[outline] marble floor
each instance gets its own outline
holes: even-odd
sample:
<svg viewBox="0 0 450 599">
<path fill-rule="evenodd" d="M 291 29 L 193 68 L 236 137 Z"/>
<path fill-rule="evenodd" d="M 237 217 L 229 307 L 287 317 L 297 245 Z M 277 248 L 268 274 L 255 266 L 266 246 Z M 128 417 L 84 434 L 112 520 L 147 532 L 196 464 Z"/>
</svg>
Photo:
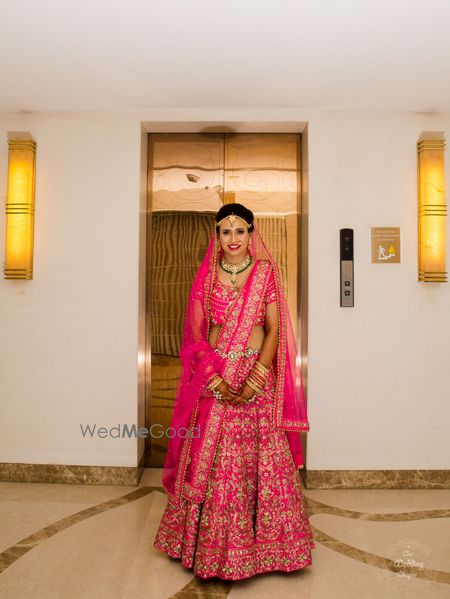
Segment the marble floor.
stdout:
<svg viewBox="0 0 450 599">
<path fill-rule="evenodd" d="M 19 483 L 0 483 L 0 599 L 84 599 L 169 598 L 186 599 L 202 597 L 209 599 L 272 599 L 275 595 L 288 599 L 388 599 L 402 597 L 426 599 L 450 597 L 450 490 L 304 490 L 316 545 L 311 566 L 299 572 L 264 574 L 235 583 L 199 579 L 177 561 L 153 548 L 152 542 L 167 499 L 160 482 L 161 469 L 146 469 L 138 487 Z"/>
</svg>

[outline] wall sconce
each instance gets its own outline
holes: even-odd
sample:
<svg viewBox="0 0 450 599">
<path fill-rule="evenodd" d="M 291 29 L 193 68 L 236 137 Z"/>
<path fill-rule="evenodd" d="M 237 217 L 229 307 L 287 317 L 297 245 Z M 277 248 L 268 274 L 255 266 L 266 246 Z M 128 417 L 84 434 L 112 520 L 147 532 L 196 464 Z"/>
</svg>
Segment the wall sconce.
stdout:
<svg viewBox="0 0 450 599">
<path fill-rule="evenodd" d="M 4 272 L 4 279 L 33 279 L 34 218 L 35 172 L 36 142 L 29 133 L 10 133 L 8 137 L 9 152 L 8 163 L 8 176 L 6 210 L 6 250 Z"/>
<path fill-rule="evenodd" d="M 447 211 L 445 200 L 444 161 L 445 140 L 442 134 L 434 133 L 424 133 L 417 143 L 418 161 L 418 281 L 427 282 L 447 282 L 447 273 L 445 269 L 446 219 Z"/>
</svg>

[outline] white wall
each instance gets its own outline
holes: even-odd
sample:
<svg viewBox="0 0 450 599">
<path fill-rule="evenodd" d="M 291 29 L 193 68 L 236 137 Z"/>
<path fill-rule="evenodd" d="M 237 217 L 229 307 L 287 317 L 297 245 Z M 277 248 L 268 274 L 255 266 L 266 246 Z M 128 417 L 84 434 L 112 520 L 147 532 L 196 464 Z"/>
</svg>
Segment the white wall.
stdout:
<svg viewBox="0 0 450 599">
<path fill-rule="evenodd" d="M 35 246 L 34 277 L 33 281 L 13 281 L 0 279 L 0 312 L 1 326 L 0 349 L 0 461 L 11 462 L 136 466 L 136 439 L 83 439 L 79 425 L 89 423 L 112 426 L 120 422 L 136 422 L 137 404 L 138 251 L 140 126 L 138 120 L 110 115 L 4 114 L 0 118 L 0 189 L 6 194 L 7 170 L 7 131 L 27 130 L 32 133 L 37 142 L 37 165 L 35 211 Z M 1 215 L 1 256 L 4 261 L 4 209 Z"/>
<path fill-rule="evenodd" d="M 450 284 L 417 283 L 417 166 L 416 141 L 423 129 L 450 132 L 450 115 L 351 113 L 318 115 L 310 124 L 310 254 L 309 387 L 311 431 L 308 442 L 308 468 L 313 469 L 428 469 L 449 467 L 450 444 L 448 432 L 450 404 Z M 368 263 L 368 226 L 399 226 L 403 228 L 403 263 L 381 265 Z M 353 227 L 355 239 L 355 308 L 339 308 L 338 232 L 341 227 Z M 446 189 L 450 189 L 450 158 L 446 157 Z M 450 243 L 447 235 L 447 269 L 450 264 Z"/>
<path fill-rule="evenodd" d="M 341 113 L 286 110 L 222 110 L 216 109 L 112 114 L 2 114 L 0 120 L 0 187 L 6 193 L 7 131 L 29 130 L 37 141 L 37 162 L 34 281 L 0 281 L 0 411 L 0 461 L 11 462 L 133 466 L 137 457 L 136 440 L 82 439 L 78 423 L 96 423 L 107 426 L 136 422 L 137 404 L 139 178 L 141 121 L 244 121 L 249 128 L 248 121 L 309 121 L 309 249 L 310 255 L 308 393 L 311 431 L 308 435 L 308 469 L 368 469 L 447 468 L 449 451 L 448 426 L 450 389 L 448 365 L 450 361 L 450 285 L 417 283 L 417 236 L 416 141 L 423 130 L 450 131 L 450 116 L 413 113 Z M 371 226 L 403 226 L 403 264 L 369 264 L 367 229 Z M 339 307 L 339 228 L 350 227 L 355 229 L 355 308 Z M 0 254 L 4 259 L 4 209 L 0 216 Z"/>
</svg>

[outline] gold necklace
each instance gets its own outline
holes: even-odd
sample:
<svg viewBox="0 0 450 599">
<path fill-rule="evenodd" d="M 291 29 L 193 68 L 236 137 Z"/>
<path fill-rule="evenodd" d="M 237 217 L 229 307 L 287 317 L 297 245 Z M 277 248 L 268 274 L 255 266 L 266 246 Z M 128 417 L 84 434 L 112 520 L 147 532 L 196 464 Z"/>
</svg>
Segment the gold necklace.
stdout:
<svg viewBox="0 0 450 599">
<path fill-rule="evenodd" d="M 235 286 L 237 279 L 237 274 L 243 271 L 250 265 L 251 261 L 251 255 L 247 254 L 243 261 L 237 264 L 231 263 L 222 258 L 219 262 L 220 265 L 223 270 L 231 274 L 231 284 Z"/>
</svg>

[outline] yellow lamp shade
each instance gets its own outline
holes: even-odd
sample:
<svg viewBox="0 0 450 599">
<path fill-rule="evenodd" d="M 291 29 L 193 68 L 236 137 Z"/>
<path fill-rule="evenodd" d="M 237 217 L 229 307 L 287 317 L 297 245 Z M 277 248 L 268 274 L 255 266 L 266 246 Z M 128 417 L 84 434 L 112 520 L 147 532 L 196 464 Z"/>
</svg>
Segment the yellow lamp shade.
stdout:
<svg viewBox="0 0 450 599">
<path fill-rule="evenodd" d="M 9 151 L 6 214 L 6 252 L 4 274 L 4 279 L 33 279 L 34 216 L 35 170 L 36 142 L 31 138 L 25 139 L 21 135 L 18 139 L 8 139 Z"/>
<path fill-rule="evenodd" d="M 418 155 L 418 281 L 427 282 L 447 282 L 447 273 L 445 269 L 446 220 L 447 210 L 445 199 L 444 158 L 445 140 L 441 138 L 434 138 L 430 136 L 419 140 L 417 145 Z"/>
</svg>

